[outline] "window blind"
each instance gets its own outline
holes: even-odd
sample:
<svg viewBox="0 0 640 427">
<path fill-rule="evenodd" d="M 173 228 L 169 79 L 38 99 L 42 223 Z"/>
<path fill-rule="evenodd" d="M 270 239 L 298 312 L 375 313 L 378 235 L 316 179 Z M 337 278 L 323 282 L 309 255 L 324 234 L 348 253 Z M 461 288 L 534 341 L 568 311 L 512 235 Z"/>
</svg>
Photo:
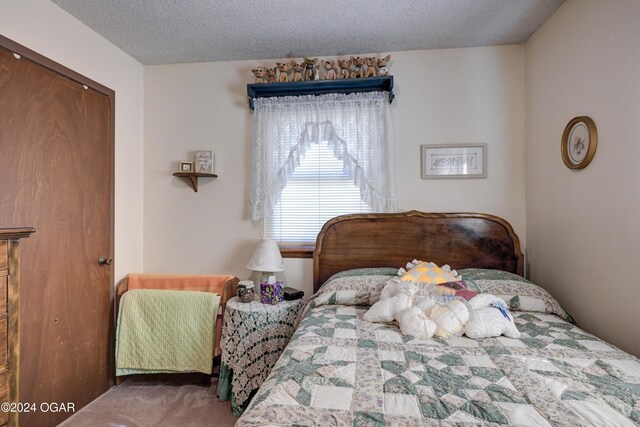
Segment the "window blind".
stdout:
<svg viewBox="0 0 640 427">
<path fill-rule="evenodd" d="M 371 207 L 361 201 L 359 188 L 354 185 L 353 180 L 343 169 L 343 162 L 335 157 L 327 142 L 324 141 L 310 145 L 281 194 L 280 200 L 275 206 L 271 215 L 265 218 L 265 237 L 275 240 L 283 244 L 314 244 L 317 236 L 324 223 L 336 216 L 353 213 L 367 213 L 372 211 Z"/>
</svg>

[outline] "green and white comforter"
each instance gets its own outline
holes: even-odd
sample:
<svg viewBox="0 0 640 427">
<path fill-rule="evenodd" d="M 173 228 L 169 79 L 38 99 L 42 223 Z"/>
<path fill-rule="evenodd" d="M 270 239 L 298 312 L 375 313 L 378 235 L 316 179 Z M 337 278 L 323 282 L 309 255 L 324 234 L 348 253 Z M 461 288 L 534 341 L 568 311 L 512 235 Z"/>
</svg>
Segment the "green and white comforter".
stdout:
<svg viewBox="0 0 640 427">
<path fill-rule="evenodd" d="M 376 271 L 368 275 L 341 275 L 327 282 L 311 300 L 303 321 L 266 381 L 236 426 L 296 425 L 313 426 L 452 426 L 456 425 L 579 426 L 632 426 L 640 424 L 640 360 L 579 329 L 546 291 L 510 273 L 481 270 L 461 270 L 461 274 L 471 289 L 501 296 L 509 303 L 522 338 L 517 340 L 503 337 L 474 340 L 464 337 L 453 337 L 446 340 L 420 340 L 402 335 L 396 325 L 374 324 L 363 320 L 363 315 L 377 299 L 389 276 Z"/>
</svg>

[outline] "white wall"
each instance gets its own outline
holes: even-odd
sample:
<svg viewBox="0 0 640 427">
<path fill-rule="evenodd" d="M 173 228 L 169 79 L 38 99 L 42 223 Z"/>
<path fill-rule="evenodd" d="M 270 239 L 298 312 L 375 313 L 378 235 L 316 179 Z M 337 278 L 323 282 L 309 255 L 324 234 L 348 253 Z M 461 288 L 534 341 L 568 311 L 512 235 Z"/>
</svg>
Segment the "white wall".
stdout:
<svg viewBox="0 0 640 427">
<path fill-rule="evenodd" d="M 594 0 L 569 0 L 536 32 L 526 45 L 526 191 L 528 259 L 532 279 L 550 291 L 575 317 L 580 326 L 634 354 L 640 355 L 640 342 L 637 329 L 638 279 L 640 275 L 640 169 L 637 162 L 640 156 L 640 3 L 636 0 L 617 0 L 613 3 Z M 598 131 L 598 148 L 592 163 L 585 170 L 575 171 L 565 168 L 560 153 L 560 139 L 567 122 L 578 115 L 588 115 L 594 120 Z"/>
<path fill-rule="evenodd" d="M 0 33 L 18 43 L 116 91 L 115 144 L 115 277 L 116 281 L 130 271 L 142 271 L 143 190 L 142 186 L 143 144 L 143 66 L 48 0 L 1 0 L 0 5 Z"/>
<path fill-rule="evenodd" d="M 401 210 L 448 211 L 484 211 L 509 219 L 526 247 L 532 279 L 549 290 L 574 315 L 582 327 L 638 355 L 640 343 L 634 332 L 635 284 L 639 269 L 640 170 L 635 163 L 640 154 L 640 50 L 640 3 L 634 0 L 617 0 L 614 5 L 596 0 L 568 0 L 533 36 L 525 47 L 515 46 L 392 53 L 397 97 L 393 104 L 398 152 L 399 206 Z M 145 67 L 143 100 L 143 66 L 47 0 L 4 0 L 0 2 L 0 33 L 116 91 L 116 253 L 116 279 L 131 271 L 144 271 L 198 273 L 229 272 L 243 278 L 250 274 L 244 267 L 261 233 L 248 219 L 248 199 L 251 119 L 246 100 L 246 84 L 251 78 L 250 69 L 261 62 L 247 61 Z M 419 175 L 419 144 L 482 142 L 489 143 L 489 178 L 474 180 L 420 180 Z M 578 172 L 567 169 L 560 158 L 559 142 L 564 126 L 573 116 L 589 114 L 598 127 L 600 145 L 591 166 Z M 202 180 L 197 194 L 172 175 L 178 160 L 190 159 L 195 149 L 214 149 L 218 180 Z M 311 260 L 288 259 L 285 275 L 290 284 L 311 292 Z M 525 226 L 525 116 L 526 120 L 526 231 Z"/>
<path fill-rule="evenodd" d="M 248 212 L 252 115 L 247 105 L 246 84 L 253 78 L 249 70 L 257 65 L 273 65 L 276 60 L 145 66 L 144 82 L 145 114 L 144 180 L 145 194 L 144 266 L 146 272 L 205 273 L 231 273 L 245 279 L 251 273 L 244 267 L 260 237 L 260 227 L 252 225 Z M 397 99 L 392 103 L 396 126 L 399 199 L 399 210 L 448 211 L 479 211 L 499 215 L 511 222 L 524 244 L 525 230 L 524 169 L 524 50 L 522 46 L 402 52 L 392 53 L 391 71 L 395 78 Z M 440 144 L 484 141 L 489 144 L 488 179 L 420 180 L 419 148 L 421 144 Z M 190 160 L 197 149 L 215 150 L 217 180 L 201 179 L 199 193 L 194 193 L 182 180 L 171 175 L 180 160 Z M 311 292 L 312 269 L 311 260 L 287 259 L 285 276 L 290 285 Z"/>
</svg>

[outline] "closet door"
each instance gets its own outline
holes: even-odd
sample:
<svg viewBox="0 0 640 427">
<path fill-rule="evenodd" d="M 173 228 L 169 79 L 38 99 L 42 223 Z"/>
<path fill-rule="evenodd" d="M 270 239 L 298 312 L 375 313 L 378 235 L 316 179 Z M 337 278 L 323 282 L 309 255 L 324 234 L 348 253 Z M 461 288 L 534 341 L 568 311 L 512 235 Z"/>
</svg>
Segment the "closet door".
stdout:
<svg viewBox="0 0 640 427">
<path fill-rule="evenodd" d="M 0 39 L 0 170 L 0 225 L 6 227 L 28 224 L 38 230 L 22 252 L 20 381 L 19 385 L 20 401 L 34 403 L 74 403 L 77 410 L 107 390 L 111 381 L 111 303 L 113 291 L 112 267 L 98 264 L 99 257 L 112 257 L 113 122 L 112 117 L 113 92 L 93 82 L 6 39 Z M 73 414 L 62 412 L 38 412 L 20 414 L 20 424 L 24 426 L 53 426 Z M 16 45 L 23 50 L 20 58 L 15 57 Z"/>
</svg>

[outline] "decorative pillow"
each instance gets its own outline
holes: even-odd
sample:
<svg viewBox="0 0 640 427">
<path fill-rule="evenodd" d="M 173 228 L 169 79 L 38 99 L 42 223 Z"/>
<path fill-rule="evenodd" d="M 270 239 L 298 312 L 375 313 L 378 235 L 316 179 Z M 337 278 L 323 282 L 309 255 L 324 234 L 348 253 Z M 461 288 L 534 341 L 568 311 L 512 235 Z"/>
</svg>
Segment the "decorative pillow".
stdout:
<svg viewBox="0 0 640 427">
<path fill-rule="evenodd" d="M 380 275 L 393 277 L 396 276 L 398 269 L 393 267 L 378 267 L 374 268 L 362 268 L 346 270 L 336 273 L 329 278 L 325 283 L 329 282 L 332 280 L 344 277 L 363 276 L 374 276 Z"/>
<path fill-rule="evenodd" d="M 319 290 L 309 300 L 309 305 L 312 307 L 323 305 L 355 305 L 370 306 L 374 304 L 379 300 L 381 291 L 386 284 L 393 276 L 381 274 L 365 274 L 363 275 L 346 275 L 334 276 L 325 282 Z"/>
<path fill-rule="evenodd" d="M 416 266 L 412 268 L 401 277 L 401 281 L 406 282 L 416 283 L 441 284 L 450 282 L 454 282 L 458 280 L 455 276 L 439 267 L 435 264 L 431 262 L 419 262 Z"/>
</svg>

